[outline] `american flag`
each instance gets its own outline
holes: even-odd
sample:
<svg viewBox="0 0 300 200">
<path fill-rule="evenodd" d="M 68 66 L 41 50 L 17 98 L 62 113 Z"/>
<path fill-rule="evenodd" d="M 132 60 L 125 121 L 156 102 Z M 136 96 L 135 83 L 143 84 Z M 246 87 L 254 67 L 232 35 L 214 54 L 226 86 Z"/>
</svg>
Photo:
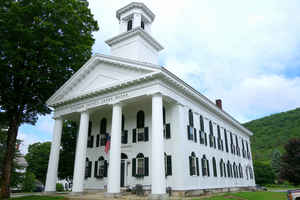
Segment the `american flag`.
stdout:
<svg viewBox="0 0 300 200">
<path fill-rule="evenodd" d="M 106 154 L 107 154 L 110 148 L 110 137 L 107 133 L 106 141 L 105 150 Z"/>
</svg>

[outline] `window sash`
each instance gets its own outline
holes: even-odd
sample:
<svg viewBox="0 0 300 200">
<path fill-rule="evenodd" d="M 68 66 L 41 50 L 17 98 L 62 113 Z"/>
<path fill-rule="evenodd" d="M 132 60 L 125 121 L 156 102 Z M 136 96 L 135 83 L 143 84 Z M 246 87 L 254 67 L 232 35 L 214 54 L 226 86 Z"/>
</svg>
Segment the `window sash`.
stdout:
<svg viewBox="0 0 300 200">
<path fill-rule="evenodd" d="M 139 175 L 144 175 L 145 167 L 144 158 L 137 158 L 137 165 L 136 170 L 137 168 L 136 174 Z"/>
</svg>

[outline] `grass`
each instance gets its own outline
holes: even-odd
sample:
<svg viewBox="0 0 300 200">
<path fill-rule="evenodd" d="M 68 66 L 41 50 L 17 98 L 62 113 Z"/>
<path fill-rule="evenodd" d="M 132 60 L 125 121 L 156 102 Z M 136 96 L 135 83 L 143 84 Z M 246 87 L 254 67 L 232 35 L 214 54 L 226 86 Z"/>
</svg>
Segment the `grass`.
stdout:
<svg viewBox="0 0 300 200">
<path fill-rule="evenodd" d="M 286 193 L 268 192 L 240 192 L 238 193 L 230 193 L 223 195 L 206 198 L 203 200 L 286 200 L 287 198 Z M 193 199 L 196 200 L 198 199 Z"/>
<path fill-rule="evenodd" d="M 65 200 L 67 199 L 61 196 L 25 196 L 23 197 L 19 197 L 11 198 L 9 199 L 16 200 Z"/>
</svg>

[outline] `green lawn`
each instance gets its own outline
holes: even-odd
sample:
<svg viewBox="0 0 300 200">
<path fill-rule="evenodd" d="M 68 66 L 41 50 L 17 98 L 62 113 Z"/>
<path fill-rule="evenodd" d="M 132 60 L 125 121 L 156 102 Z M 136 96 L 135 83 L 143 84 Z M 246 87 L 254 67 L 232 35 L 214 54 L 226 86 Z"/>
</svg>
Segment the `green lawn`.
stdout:
<svg viewBox="0 0 300 200">
<path fill-rule="evenodd" d="M 27 197 L 22 197 L 10 198 L 13 200 L 65 200 L 65 198 L 60 196 L 55 196 L 57 197 L 53 196 L 25 196 Z"/>
<path fill-rule="evenodd" d="M 212 197 L 204 199 L 205 200 L 285 200 L 287 199 L 286 194 L 286 193 L 267 192 L 241 192 L 239 193 L 229 193 L 224 195 Z M 193 199 L 196 200 L 198 199 Z"/>
</svg>

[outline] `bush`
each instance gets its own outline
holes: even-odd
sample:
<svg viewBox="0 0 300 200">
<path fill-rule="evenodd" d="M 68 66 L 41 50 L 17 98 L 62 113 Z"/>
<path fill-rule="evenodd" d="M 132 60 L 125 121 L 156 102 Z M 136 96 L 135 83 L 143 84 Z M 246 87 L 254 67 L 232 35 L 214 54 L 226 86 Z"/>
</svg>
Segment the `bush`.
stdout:
<svg viewBox="0 0 300 200">
<path fill-rule="evenodd" d="M 35 188 L 35 176 L 34 174 L 30 172 L 26 172 L 23 184 L 22 185 L 22 191 L 27 192 L 33 192 Z"/>
<path fill-rule="evenodd" d="M 56 183 L 56 191 L 59 192 L 63 192 L 64 190 L 64 188 L 62 184 L 58 183 Z"/>
<path fill-rule="evenodd" d="M 256 183 L 262 185 L 269 184 L 273 184 L 275 180 L 275 175 L 270 165 L 271 164 L 266 164 L 262 162 L 255 162 L 254 164 L 254 168 Z"/>
</svg>

